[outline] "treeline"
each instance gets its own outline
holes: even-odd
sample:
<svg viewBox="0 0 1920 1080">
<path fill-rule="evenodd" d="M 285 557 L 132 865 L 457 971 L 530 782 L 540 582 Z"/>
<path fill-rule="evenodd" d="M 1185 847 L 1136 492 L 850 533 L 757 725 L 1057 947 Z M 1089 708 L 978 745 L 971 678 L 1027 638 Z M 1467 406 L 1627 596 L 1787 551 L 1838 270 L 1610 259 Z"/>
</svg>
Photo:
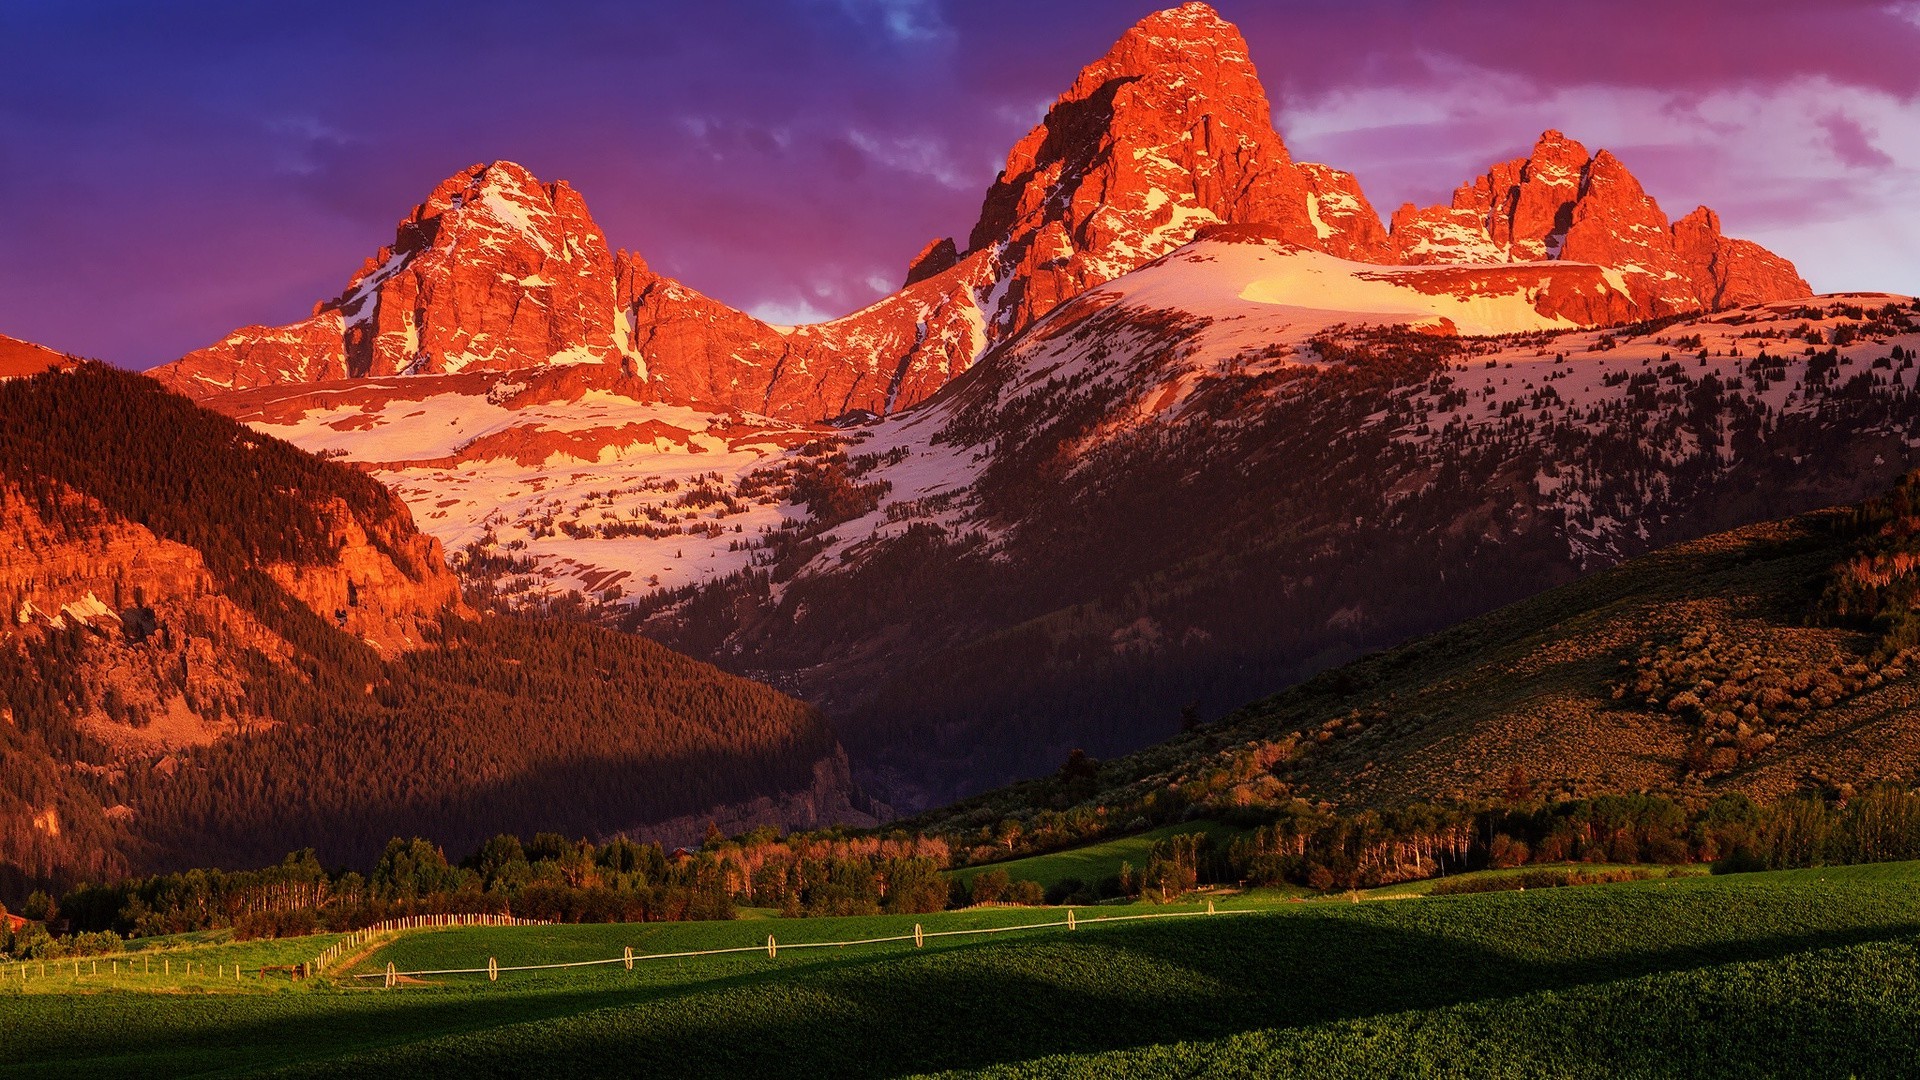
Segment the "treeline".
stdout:
<svg viewBox="0 0 1920 1080">
<path fill-rule="evenodd" d="M 1764 805 L 1740 794 L 1723 795 L 1694 807 L 1660 796 L 1631 795 L 1472 809 L 1417 805 L 1394 811 L 1340 815 L 1299 802 L 1216 851 L 1203 833 L 1178 835 L 1156 845 L 1141 874 L 1101 885 L 1118 892 L 1169 898 L 1200 884 L 1299 885 L 1324 891 L 1371 887 L 1476 870 L 1570 863 L 1655 864 L 1711 864 L 1719 873 L 1920 859 L 1920 793 L 1896 784 L 1882 784 L 1833 800 L 1803 795 Z"/>
<path fill-rule="evenodd" d="M 1173 835 L 1152 845 L 1146 863 L 1098 881 L 1064 880 L 1046 889 L 990 864 L 965 884 L 949 873 L 959 847 L 945 837 L 906 834 L 779 834 L 768 828 L 727 840 L 715 832 L 699 850 L 670 851 L 620 837 L 600 844 L 545 832 L 526 841 L 499 834 L 456 864 L 425 839 L 391 840 L 370 873 L 325 870 L 310 849 L 259 871 L 196 870 L 75 887 L 57 902 L 42 892 L 30 897 L 24 913 L 45 923 L 0 938 L 0 957 L 41 958 L 113 947 L 125 939 L 230 927 L 242 938 L 350 930 L 406 914 L 489 913 L 560 922 L 662 921 L 734 918 L 739 906 L 771 908 L 788 917 L 928 912 L 980 903 L 1089 903 L 1124 897 L 1167 903 L 1206 885 L 1299 885 L 1323 891 L 1357 889 L 1478 870 L 1571 864 L 1711 864 L 1717 873 L 1920 859 L 1920 793 L 1891 783 L 1834 798 L 1800 796 L 1765 805 L 1734 793 L 1693 807 L 1663 796 L 1635 795 L 1471 808 L 1416 805 L 1389 812 L 1336 813 L 1301 802 L 1241 819 L 1242 833 L 1221 845 L 1201 831 Z M 1574 870 L 1541 884 L 1625 880 L 1620 873 Z"/>
<path fill-rule="evenodd" d="M 248 674 L 245 707 L 280 723 L 258 734 L 228 739 L 188 754 L 187 768 L 137 773 L 129 800 L 141 810 L 141 833 L 183 862 L 216 853 L 226 865 L 258 863 L 295 845 L 314 844 L 328 860 L 365 863 L 394 832 L 417 830 L 457 850 L 478 846 L 493 829 L 559 829 L 573 835 L 604 835 L 812 784 L 815 764 L 836 752 L 832 734 L 817 710 L 762 685 L 732 676 L 639 638 L 575 623 L 501 615 L 468 619 L 449 614 L 441 621 L 436 645 L 385 661 L 293 664 L 261 662 Z"/>
<path fill-rule="evenodd" d="M 370 872 L 326 870 L 311 849 L 289 855 L 277 865 L 250 871 L 199 869 L 76 886 L 56 902 L 44 892 L 35 892 L 21 912 L 44 926 L 0 941 L 0 957 L 45 958 L 78 948 L 102 949 L 124 939 L 231 928 L 241 939 L 352 930 L 384 920 L 418 914 L 488 913 L 559 922 L 636 922 L 732 919 L 738 905 L 772 908 L 787 916 L 930 912 L 968 900 L 941 872 L 948 858 L 944 842 L 918 837 L 780 836 L 770 829 L 733 839 L 714 836 L 700 849 L 669 852 L 660 845 L 617 838 L 599 843 L 542 832 L 526 842 L 511 834 L 496 835 L 456 864 L 435 844 L 419 838 L 390 840 Z"/>
<path fill-rule="evenodd" d="M 169 392 L 149 378 L 91 362 L 69 369 L 0 383 L 0 474 L 18 484 L 48 520 L 84 528 L 82 505 L 64 496 L 67 490 L 82 493 L 109 513 L 137 522 L 161 537 L 199 549 L 216 575 L 232 575 L 267 564 L 331 562 L 337 554 L 336 541 L 322 511 L 336 499 L 346 506 L 377 546 L 410 572 L 417 568 L 395 539 L 415 531 L 403 503 L 360 470 L 320 459 Z"/>
<path fill-rule="evenodd" d="M 421 547 L 405 506 L 359 470 L 313 457 L 167 392 L 151 380 L 96 365 L 0 385 L 0 504 L 43 521 L 54 538 L 79 539 L 98 524 L 129 521 L 203 552 L 219 595 L 260 625 L 232 625 L 228 608 L 193 597 L 122 596 L 104 579 L 97 591 L 123 618 L 122 629 L 29 624 L 0 643 L 0 896 L 150 870 L 259 865 L 309 845 L 326 864 L 371 865 L 394 834 L 422 834 L 454 850 L 471 850 L 497 830 L 606 836 L 814 785 L 816 766 L 839 751 L 824 718 L 809 705 L 637 637 L 552 618 L 420 612 L 424 647 L 387 658 L 329 618 L 308 608 L 260 568 L 269 563 L 333 560 L 339 503 L 407 570 Z M 224 731 L 218 742 L 149 758 L 129 756 L 98 737 L 100 721 L 140 728 L 171 701 Z M 136 682 L 147 704 L 129 708 L 118 688 Z"/>
</svg>

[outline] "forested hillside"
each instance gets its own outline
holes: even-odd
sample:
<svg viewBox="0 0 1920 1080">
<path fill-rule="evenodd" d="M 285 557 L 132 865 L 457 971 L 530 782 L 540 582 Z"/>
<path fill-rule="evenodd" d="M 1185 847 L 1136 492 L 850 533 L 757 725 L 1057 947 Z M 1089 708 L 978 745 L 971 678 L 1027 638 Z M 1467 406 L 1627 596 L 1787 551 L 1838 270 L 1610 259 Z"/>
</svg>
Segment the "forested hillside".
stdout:
<svg viewBox="0 0 1920 1080">
<path fill-rule="evenodd" d="M 1299 258 L 1261 243 L 1207 242 L 1068 306 L 909 418 L 852 433 L 844 453 L 849 482 L 874 494 L 865 517 L 796 546 L 805 529 L 768 534 L 750 569 L 702 588 L 636 601 L 633 616 L 664 642 L 741 670 L 780 672 L 835 714 L 850 752 L 901 805 L 928 805 L 1055 767 L 1072 748 L 1109 758 L 1177 734 L 1185 716 L 1216 719 L 1246 701 L 1367 653 L 1528 597 L 1634 555 L 1737 526 L 1872 496 L 1920 461 L 1919 322 L 1908 298 L 1828 298 L 1584 332 L 1439 337 L 1401 327 L 1330 326 L 1309 336 L 1284 314 L 1172 310 L 1165 297 L 1192 303 L 1192 279 L 1244 261 L 1231 287 Z M 937 464 L 953 482 L 935 495 L 914 497 Z"/>
<path fill-rule="evenodd" d="M 417 533 L 406 507 L 360 470 L 313 457 L 174 396 L 143 377 L 90 365 L 0 384 L 0 584 L 9 604 L 0 657 L 0 888 L 146 868 L 254 863 L 309 844 L 325 859 L 367 862 L 398 832 L 468 847 L 502 829 L 557 829 L 588 836 L 711 814 L 810 824 L 847 797 L 837 746 L 817 713 L 803 704 L 640 639 L 552 619 L 475 613 L 462 605 L 435 542 Z"/>
<path fill-rule="evenodd" d="M 1920 477 L 1910 476 L 1863 505 L 1750 527 L 1674 546 L 1415 641 L 1350 663 L 1146 750 L 1102 763 L 1079 759 L 1050 778 L 1019 785 L 928 815 L 912 824 L 940 831 L 1027 834 L 1055 830 L 1074 839 L 1193 816 L 1373 810 L 1396 812 L 1413 804 L 1512 805 L 1647 792 L 1698 808 L 1723 795 L 1743 795 L 1765 803 L 1801 795 L 1842 803 L 1880 783 L 1909 788 L 1920 775 L 1920 663 L 1913 627 Z"/>
</svg>

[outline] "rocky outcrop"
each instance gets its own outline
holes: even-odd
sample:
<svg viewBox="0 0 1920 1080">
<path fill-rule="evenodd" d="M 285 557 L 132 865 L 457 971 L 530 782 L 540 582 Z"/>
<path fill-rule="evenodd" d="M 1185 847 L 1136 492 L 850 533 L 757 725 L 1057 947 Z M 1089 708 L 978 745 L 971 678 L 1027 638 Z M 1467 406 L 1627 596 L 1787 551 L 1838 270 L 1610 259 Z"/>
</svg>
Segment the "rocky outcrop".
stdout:
<svg viewBox="0 0 1920 1080">
<path fill-rule="evenodd" d="M 1435 207 L 1422 209 L 1406 203 L 1392 215 L 1389 242 L 1392 261 L 1407 264 L 1481 264 L 1506 262 L 1506 253 L 1494 244 L 1488 233 L 1486 213 L 1470 208 Z"/>
<path fill-rule="evenodd" d="M 563 181 L 545 185 L 512 161 L 472 166 L 450 177 L 398 224 L 394 240 L 367 260 L 338 297 L 319 303 L 310 319 L 280 329 L 248 327 L 155 373 L 189 394 L 240 389 L 270 383 L 477 370 L 509 371 L 549 364 L 614 362 L 624 355 L 615 337 L 617 301 L 613 256 L 581 197 Z"/>
<path fill-rule="evenodd" d="M 1387 232 L 1353 174 L 1321 164 L 1301 163 L 1298 168 L 1307 185 L 1309 221 L 1314 225 L 1317 246 L 1328 253 L 1357 261 L 1383 261 L 1390 249 Z"/>
<path fill-rule="evenodd" d="M 1750 241 L 1722 236 L 1718 215 L 1702 205 L 1675 223 L 1672 229 L 1677 256 L 1708 307 L 1715 309 L 1747 305 L 1809 294 L 1811 290 L 1789 261 Z"/>
<path fill-rule="evenodd" d="M 1015 145 L 987 196 L 969 240 L 970 252 L 992 252 L 1000 291 L 988 315 L 989 336 L 997 340 L 1017 333 L 1058 304 L 1185 244 L 1199 225 L 1212 222 L 1261 222 L 1275 227 L 1287 240 L 1316 247 L 1322 239 L 1309 210 L 1307 182 L 1270 122 L 1271 107 L 1240 32 L 1205 4 L 1192 3 L 1148 17 L 1126 32 L 1104 57 L 1085 68 L 1034 129 Z"/>
<path fill-rule="evenodd" d="M 904 286 L 909 286 L 950 269 L 958 263 L 959 253 L 952 237 L 943 237 L 929 242 L 910 263 Z"/>
<path fill-rule="evenodd" d="M 1390 242 L 1393 258 L 1403 262 L 1470 263 L 1557 260 L 1592 264 L 1617 274 L 1642 317 L 1792 298 L 1812 293 L 1789 262 L 1750 242 L 1729 240 L 1720 234 L 1718 217 L 1704 207 L 1673 224 L 1620 160 L 1604 149 L 1590 156 L 1585 146 L 1555 130 L 1543 133 L 1529 156 L 1502 163 L 1455 191 L 1450 207 L 1403 208 L 1394 215 Z"/>
<path fill-rule="evenodd" d="M 0 594 L 8 604 L 0 634 L 0 648 L 17 651 L 78 629 L 86 658 L 69 703 L 81 728 L 118 751 L 153 752 L 206 743 L 233 730 L 224 707 L 239 700 L 249 651 L 280 660 L 289 653 L 285 643 L 222 593 L 198 550 L 159 538 L 139 524 L 114 518 L 91 500 L 72 492 L 62 493 L 51 507 L 42 505 L 11 484 L 0 482 Z"/>
<path fill-rule="evenodd" d="M 309 608 L 359 638 L 388 653 L 416 648 L 426 642 L 427 631 L 444 611 L 459 606 L 459 583 L 446 566 L 439 539 L 415 531 L 374 541 L 348 507 L 337 500 L 323 509 L 331 544 L 338 552 L 331 563 L 277 564 L 265 568 L 269 575 Z"/>
<path fill-rule="evenodd" d="M 990 291 L 988 260 L 975 255 L 937 275 L 919 281 L 861 311 L 831 322 L 795 328 L 773 327 L 651 271 L 634 257 L 624 280 L 632 298 L 627 307 L 634 353 L 641 359 L 648 399 L 718 411 L 739 410 L 795 421 L 825 420 L 861 410 L 883 415 L 924 400 L 970 364 L 988 346 L 978 297 Z"/>
</svg>

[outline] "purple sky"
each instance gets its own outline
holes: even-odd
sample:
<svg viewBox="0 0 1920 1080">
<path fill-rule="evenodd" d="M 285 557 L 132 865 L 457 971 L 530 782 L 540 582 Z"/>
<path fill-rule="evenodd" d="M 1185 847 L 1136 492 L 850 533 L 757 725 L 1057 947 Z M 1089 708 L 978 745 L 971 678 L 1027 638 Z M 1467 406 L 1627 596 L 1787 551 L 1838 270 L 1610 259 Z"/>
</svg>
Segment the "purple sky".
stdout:
<svg viewBox="0 0 1920 1080">
<path fill-rule="evenodd" d="M 0 332 L 137 367 L 169 360 L 242 324 L 291 322 L 331 295 L 442 177 L 473 162 L 507 157 L 580 188 L 611 241 L 722 300 L 783 323 L 845 314 L 898 285 L 909 257 L 934 235 L 965 235 L 1003 155 L 1079 70 L 1152 6 L 1151 0 L 692 0 L 681 2 L 506 3 L 4 0 L 0 23 Z M 1546 126 L 1618 154 L 1674 217 L 1703 202 L 1720 210 L 1726 228 L 1792 257 L 1817 289 L 1920 290 L 1920 1 L 1550 3 L 1219 0 L 1220 11 L 1243 27 L 1294 156 L 1354 170 L 1383 214 L 1403 201 L 1434 202 L 1493 161 L 1519 155 Z"/>
</svg>

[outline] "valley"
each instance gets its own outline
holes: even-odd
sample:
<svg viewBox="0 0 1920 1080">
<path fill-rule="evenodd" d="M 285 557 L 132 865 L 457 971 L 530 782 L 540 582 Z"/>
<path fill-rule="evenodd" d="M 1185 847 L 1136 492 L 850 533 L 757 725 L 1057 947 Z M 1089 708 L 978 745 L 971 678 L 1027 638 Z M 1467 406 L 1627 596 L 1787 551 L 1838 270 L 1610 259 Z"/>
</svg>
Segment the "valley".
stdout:
<svg viewBox="0 0 1920 1080">
<path fill-rule="evenodd" d="M 1245 6 L 1246 31 L 1201 1 L 1114 21 L 1086 6 L 899 3 L 467 10 L 456 20 L 344 3 L 320 24 L 261 9 L 8 13 L 9 64 L 40 79 L 0 120 L 24 166 L 0 177 L 0 278 L 0 342 L 0 1077 L 201 1075 L 1146 1076 L 1906 1076 L 1920 1071 L 1915 963 L 1920 900 L 1920 319 L 1903 202 L 1912 86 L 1874 66 L 1920 29 L 1911 12 L 1765 9 L 1593 13 Z M 100 361 L 49 347 L 60 338 L 127 349 Z"/>
</svg>

